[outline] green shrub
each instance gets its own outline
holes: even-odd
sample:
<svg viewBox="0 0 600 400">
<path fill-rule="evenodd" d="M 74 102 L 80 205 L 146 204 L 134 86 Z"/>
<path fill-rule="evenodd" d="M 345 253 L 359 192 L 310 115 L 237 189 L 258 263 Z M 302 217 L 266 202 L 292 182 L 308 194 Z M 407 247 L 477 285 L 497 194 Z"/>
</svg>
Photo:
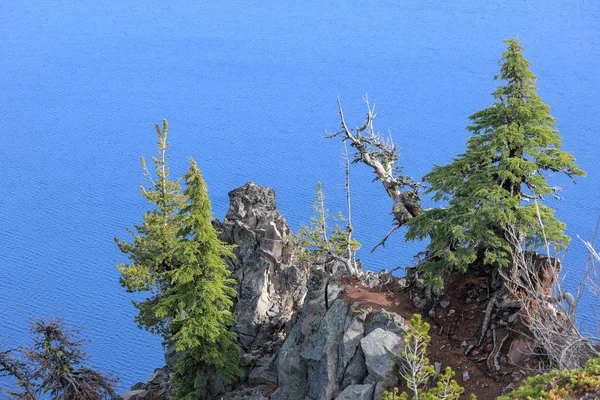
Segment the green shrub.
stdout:
<svg viewBox="0 0 600 400">
<path fill-rule="evenodd" d="M 594 359 L 588 360 L 584 368 L 580 368 L 569 370 L 554 370 L 544 374 L 531 377 L 525 380 L 521 386 L 507 395 L 498 397 L 498 400 L 552 400 L 569 399 L 587 393 L 600 393 L 600 357 Z"/>
</svg>

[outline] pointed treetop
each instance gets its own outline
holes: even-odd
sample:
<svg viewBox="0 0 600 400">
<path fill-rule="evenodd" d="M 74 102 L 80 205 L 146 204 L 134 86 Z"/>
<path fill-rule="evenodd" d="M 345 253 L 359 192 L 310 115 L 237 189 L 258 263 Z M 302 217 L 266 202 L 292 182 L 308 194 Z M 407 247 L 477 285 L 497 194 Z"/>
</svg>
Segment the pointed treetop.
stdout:
<svg viewBox="0 0 600 400">
<path fill-rule="evenodd" d="M 508 266 L 510 247 L 503 232 L 508 228 L 517 230 L 526 248 L 536 250 L 549 241 L 561 248 L 569 244 L 569 239 L 564 233 L 565 225 L 554 217 L 552 209 L 543 204 L 546 196 L 558 197 L 559 187 L 550 184 L 547 180 L 559 171 L 572 178 L 585 173 L 577 167 L 573 154 L 561 150 L 561 140 L 555 125 L 556 119 L 550 113 L 550 107 L 543 102 L 537 92 L 535 75 L 528 69 L 532 64 L 522 55 L 523 49 L 516 38 L 505 41 L 507 48 L 500 61 L 501 69 L 495 79 L 503 81 L 493 94 L 494 103 L 469 117 L 471 124 L 467 128 L 473 135 L 467 139 L 467 149 L 448 165 L 435 167 L 425 178 L 430 185 L 426 193 L 433 193 L 433 201 L 447 201 L 447 207 L 430 209 L 406 223 L 410 226 L 406 236 L 408 240 L 432 237 L 427 249 L 428 259 L 420 265 L 420 271 L 440 283 L 443 273 L 454 270 L 465 271 L 479 258 L 488 266 Z"/>
</svg>

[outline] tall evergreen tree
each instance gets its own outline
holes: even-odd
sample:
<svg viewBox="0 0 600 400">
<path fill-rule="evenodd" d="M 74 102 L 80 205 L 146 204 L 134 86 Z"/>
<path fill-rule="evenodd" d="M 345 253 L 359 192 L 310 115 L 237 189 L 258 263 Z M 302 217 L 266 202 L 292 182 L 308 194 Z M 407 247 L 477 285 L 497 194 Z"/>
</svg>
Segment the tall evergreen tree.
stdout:
<svg viewBox="0 0 600 400">
<path fill-rule="evenodd" d="M 435 167 L 424 179 L 431 184 L 426 193 L 433 193 L 433 201 L 447 201 L 447 207 L 431 209 L 407 222 L 408 230 L 406 236 L 408 240 L 432 238 L 427 250 L 427 259 L 420 266 L 420 273 L 440 287 L 444 273 L 452 271 L 466 271 L 471 264 L 479 258 L 487 265 L 499 267 L 508 266 L 510 246 L 505 235 L 507 226 L 513 227 L 520 236 L 519 240 L 529 249 L 540 249 L 548 241 L 560 248 L 566 246 L 570 239 L 564 234 L 565 224 L 557 220 L 552 209 L 543 204 L 544 196 L 558 197 L 556 188 L 546 181 L 549 175 L 559 172 L 572 178 L 585 173 L 576 166 L 574 156 L 561 150 L 561 139 L 555 126 L 556 119 L 550 115 L 549 106 L 543 103 L 536 90 L 536 78 L 529 69 L 531 64 L 522 55 L 523 50 L 516 38 L 504 41 L 508 47 L 500 62 L 500 74 L 494 79 L 505 81 L 493 94 L 495 101 L 491 106 L 470 116 L 471 124 L 467 129 L 473 134 L 468 140 L 466 152 L 458 156 L 448 165 Z"/>
<path fill-rule="evenodd" d="M 149 292 L 150 296 L 142 302 L 132 302 L 139 312 L 135 319 L 138 325 L 154 333 L 165 336 L 169 333 L 168 320 L 157 316 L 156 311 L 157 304 L 170 285 L 167 272 L 177 267 L 179 263 L 175 256 L 177 233 L 181 226 L 181 220 L 178 216 L 179 211 L 186 205 L 186 198 L 181 192 L 180 180 L 170 180 L 167 151 L 169 147 L 167 140 L 168 129 L 167 121 L 164 121 L 162 130 L 156 124 L 156 132 L 158 140 L 158 155 L 151 158 L 154 165 L 154 174 L 150 173 L 145 158 L 141 157 L 144 174 L 149 183 L 148 188 L 141 183 L 141 193 L 153 207 L 144 214 L 144 224 L 134 226 L 135 232 L 127 227 L 134 240 L 129 242 L 114 238 L 120 250 L 129 256 L 131 263 L 116 266 L 121 274 L 120 284 L 130 292 Z"/>
<path fill-rule="evenodd" d="M 215 371 L 220 373 L 227 382 L 234 382 L 241 372 L 238 366 L 239 347 L 236 334 L 227 330 L 234 320 L 230 311 L 236 292 L 231 286 L 236 283 L 231 277 L 224 259 L 228 257 L 234 257 L 231 246 L 225 244 L 218 238 L 218 234 L 211 224 L 212 214 L 206 186 L 196 162 L 192 158 L 189 170 L 185 175 L 187 204 L 180 212 L 181 226 L 177 233 L 178 239 L 176 253 L 179 264 L 177 268 L 168 272 L 170 287 L 157 305 L 157 315 L 169 319 L 172 333 L 171 341 L 175 346 L 175 350 L 183 354 L 175 367 L 175 382 L 173 394 L 175 398 L 192 400 L 205 392 L 208 377 Z"/>
<path fill-rule="evenodd" d="M 132 231 L 133 241 L 128 242 L 115 239 L 121 251 L 127 254 L 132 262 L 117 266 L 122 275 L 121 284 L 130 292 L 145 291 L 152 295 L 142 302 L 133 302 L 139 312 L 136 320 L 140 326 L 163 336 L 165 345 L 171 346 L 180 354 L 174 367 L 174 386 L 172 395 L 173 399 L 194 399 L 206 393 L 207 380 L 214 371 L 220 373 L 228 383 L 239 377 L 237 336 L 227 330 L 232 322 L 231 307 L 236 293 L 231 286 L 234 282 L 226 265 L 225 258 L 233 256 L 231 247 L 220 241 L 211 223 L 211 207 L 204 181 L 195 161 L 191 160 L 189 171 L 184 176 L 186 188 L 183 194 L 178 180 L 170 180 L 166 153 L 168 125 L 165 120 L 162 131 L 157 125 L 159 155 L 153 158 L 156 179 L 148 170 L 143 157 L 142 162 L 145 176 L 150 180 L 150 188 L 142 187 L 142 193 L 154 207 L 144 215 L 144 224 L 135 226 L 137 234 Z"/>
</svg>

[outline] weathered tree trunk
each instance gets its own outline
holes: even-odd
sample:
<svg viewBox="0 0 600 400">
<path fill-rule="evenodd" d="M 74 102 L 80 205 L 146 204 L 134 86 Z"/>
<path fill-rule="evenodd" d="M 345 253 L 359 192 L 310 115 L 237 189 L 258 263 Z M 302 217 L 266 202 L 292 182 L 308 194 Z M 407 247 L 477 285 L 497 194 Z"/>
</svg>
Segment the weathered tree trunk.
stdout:
<svg viewBox="0 0 600 400">
<path fill-rule="evenodd" d="M 341 137 L 344 142 L 348 141 L 356 151 L 352 163 L 363 163 L 370 167 L 376 175 L 375 180 L 379 180 L 390 197 L 393 201 L 392 212 L 394 219 L 394 227 L 376 247 L 383 245 L 389 236 L 409 219 L 421 213 L 418 194 L 419 183 L 414 181 L 409 177 L 400 174 L 400 168 L 395 164 L 400 158 L 396 146 L 390 138 L 385 138 L 375 131 L 373 127 L 374 112 L 367 99 L 367 115 L 366 120 L 362 126 L 351 130 L 346 124 L 340 100 L 338 99 L 338 111 L 341 122 L 341 130 L 328 135 L 327 138 Z M 401 192 L 404 187 L 410 187 L 409 191 Z"/>
</svg>

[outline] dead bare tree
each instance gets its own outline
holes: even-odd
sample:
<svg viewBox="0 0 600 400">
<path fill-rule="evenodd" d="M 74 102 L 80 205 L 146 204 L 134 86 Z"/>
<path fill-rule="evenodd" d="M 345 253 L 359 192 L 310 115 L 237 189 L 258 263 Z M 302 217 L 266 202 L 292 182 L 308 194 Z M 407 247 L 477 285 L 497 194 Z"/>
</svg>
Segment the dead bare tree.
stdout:
<svg viewBox="0 0 600 400">
<path fill-rule="evenodd" d="M 592 293 L 600 300 L 600 273 L 598 270 L 596 263 L 600 261 L 600 256 L 592 244 L 580 238 L 579 239 L 583 242 L 587 248 L 590 255 L 590 261 L 588 264 L 589 268 L 586 274 L 589 281 L 589 285 L 592 290 Z"/>
<path fill-rule="evenodd" d="M 341 138 L 344 143 L 348 142 L 356 151 L 352 163 L 363 163 L 371 168 L 376 175 L 375 181 L 379 180 L 383 184 L 384 188 L 393 201 L 392 212 L 394 216 L 393 229 L 371 250 L 373 251 L 379 246 L 385 246 L 386 241 L 394 231 L 400 227 L 409 219 L 420 214 L 421 210 L 418 192 L 420 184 L 409 177 L 401 174 L 401 170 L 397 163 L 400 158 L 396 144 L 389 138 L 384 137 L 373 128 L 373 121 L 376 115 L 373 108 L 369 105 L 368 97 L 364 97 L 367 107 L 367 114 L 366 119 L 362 126 L 350 129 L 345 120 L 341 103 L 338 96 L 337 103 L 341 124 L 341 128 L 338 132 L 330 133 L 325 137 L 330 138 Z M 408 186 L 409 190 L 401 191 Z"/>
<path fill-rule="evenodd" d="M 12 390 L 3 389 L 10 396 L 30 400 L 39 400 L 36 391 L 32 384 L 32 372 L 25 363 L 11 354 L 15 352 L 15 350 L 5 350 L 0 352 L 0 376 L 8 376 L 16 378 L 18 383 L 25 391 L 24 393 L 18 393 Z M 0 388 L 0 393 L 2 393 L 2 388 Z"/>
<path fill-rule="evenodd" d="M 595 249 L 592 243 L 579 238 L 584 244 L 588 250 L 589 254 L 587 271 L 586 272 L 586 282 L 594 297 L 600 302 L 600 272 L 598 266 L 599 265 L 595 263 L 600 263 L 600 255 Z"/>
<path fill-rule="evenodd" d="M 585 245 L 588 251 L 588 256 L 586 261 L 585 282 L 585 287 L 596 301 L 597 307 L 595 307 L 596 327 L 597 335 L 600 335 L 600 253 L 596 250 L 595 245 L 597 235 L 600 228 L 600 217 L 597 222 L 595 230 L 590 241 L 587 241 L 578 236 L 578 237 Z"/>
<path fill-rule="evenodd" d="M 0 376 L 11 376 L 17 379 L 17 385 L 25 391 L 3 390 L 11 397 L 17 399 L 38 400 L 41 394 L 51 395 L 53 400 L 101 400 L 114 398 L 115 394 L 116 379 L 87 367 L 83 364 L 88 357 L 80 347 L 85 341 L 77 338 L 78 332 L 66 330 L 58 319 L 48 321 L 34 320 L 31 329 L 34 339 L 34 347 L 0 351 Z"/>
<path fill-rule="evenodd" d="M 600 301 L 600 255 L 596 249 L 594 244 L 600 227 L 600 217 L 599 217 L 591 240 L 587 241 L 578 236 L 578 237 L 587 248 L 588 252 L 586 275 L 586 281 L 593 295 Z"/>
<path fill-rule="evenodd" d="M 351 203 L 350 176 L 350 163 L 349 156 L 346 144 L 344 142 L 345 181 L 345 185 L 347 201 L 346 235 L 346 247 L 347 259 L 345 263 L 348 270 L 352 275 L 357 276 L 360 274 L 360 268 L 358 265 L 356 258 L 356 248 L 351 244 L 353 243 L 352 238 L 353 228 L 352 224 Z"/>
<path fill-rule="evenodd" d="M 548 356 L 553 368 L 568 369 L 583 367 L 586 360 L 599 355 L 593 344 L 594 340 L 583 335 L 576 324 L 576 312 L 577 300 L 573 295 L 563 290 L 561 286 L 560 274 L 562 266 L 560 260 L 549 254 L 549 245 L 547 244 L 547 254 L 543 255 L 523 249 L 519 233 L 512 227 L 507 227 L 506 236 L 512 248 L 510 272 L 500 271 L 508 294 L 507 298 L 514 304 L 519 304 L 522 320 L 529 330 L 534 341 L 533 347 L 541 351 L 541 355 Z"/>
</svg>

